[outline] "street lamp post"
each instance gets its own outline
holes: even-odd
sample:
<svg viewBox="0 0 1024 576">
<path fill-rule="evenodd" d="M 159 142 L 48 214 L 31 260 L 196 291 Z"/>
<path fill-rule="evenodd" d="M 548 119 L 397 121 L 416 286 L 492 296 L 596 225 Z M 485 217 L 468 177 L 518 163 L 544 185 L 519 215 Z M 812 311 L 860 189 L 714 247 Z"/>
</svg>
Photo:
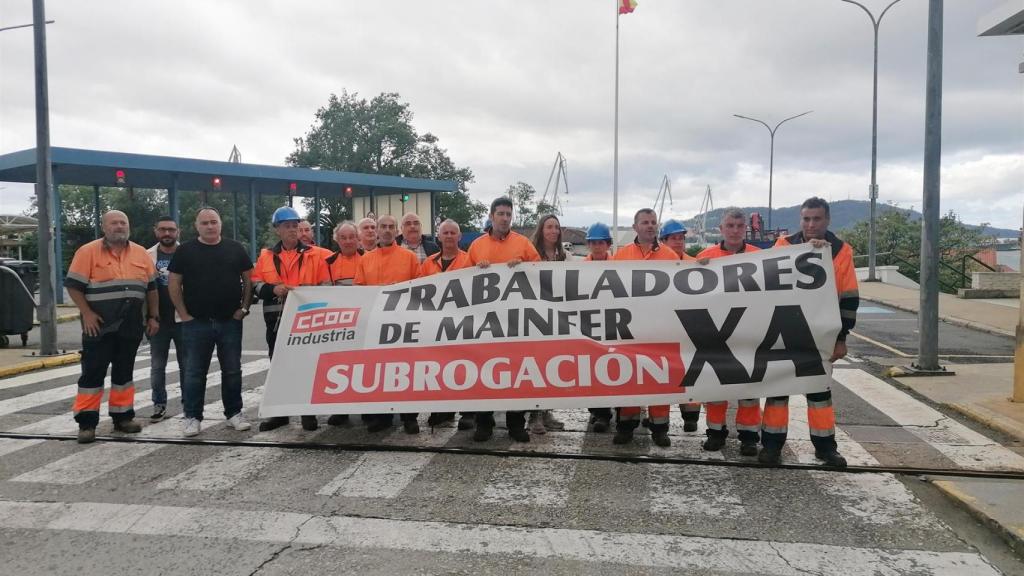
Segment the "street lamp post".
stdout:
<svg viewBox="0 0 1024 576">
<path fill-rule="evenodd" d="M 768 230 L 773 230 L 772 223 L 772 203 L 773 181 L 774 145 L 774 137 L 777 130 L 782 124 L 790 120 L 809 114 L 814 111 L 809 111 L 787 118 L 781 121 L 773 128 L 763 121 L 759 119 L 736 114 L 732 114 L 735 117 L 752 121 L 759 123 L 766 127 L 770 134 L 770 159 L 769 182 L 768 226 Z"/>
<path fill-rule="evenodd" d="M 56 310 L 54 304 L 54 280 L 53 273 L 54 249 L 51 218 L 52 198 L 52 172 L 50 158 L 48 101 L 45 26 L 55 21 L 45 20 L 44 0 L 33 0 L 33 24 L 0 27 L 0 32 L 14 29 L 34 27 L 36 119 L 37 136 L 36 157 L 37 161 L 36 182 L 36 193 L 38 213 L 38 246 L 39 302 L 36 314 L 40 324 L 40 356 L 51 356 L 57 354 L 56 323 Z"/>
<path fill-rule="evenodd" d="M 879 27 L 882 19 L 891 7 L 901 0 L 894 0 L 883 10 L 876 19 L 873 13 L 866 7 L 855 0 L 840 0 L 860 7 L 869 17 L 873 26 L 874 36 L 873 87 L 872 134 L 871 161 L 871 181 L 869 189 L 870 210 L 869 221 L 868 274 L 867 281 L 872 282 L 877 281 L 876 272 L 876 213 L 878 190 L 876 179 L 877 153 L 877 119 L 878 73 L 878 47 Z"/>
</svg>

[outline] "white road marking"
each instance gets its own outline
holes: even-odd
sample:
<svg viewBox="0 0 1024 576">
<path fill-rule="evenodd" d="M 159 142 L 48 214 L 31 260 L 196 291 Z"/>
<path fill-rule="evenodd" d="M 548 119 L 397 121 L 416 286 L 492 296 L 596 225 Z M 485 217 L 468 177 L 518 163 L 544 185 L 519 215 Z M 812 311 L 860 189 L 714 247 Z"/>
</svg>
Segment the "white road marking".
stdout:
<svg viewBox="0 0 1024 576">
<path fill-rule="evenodd" d="M 5 438 L 0 438 L 0 457 L 20 450 L 29 447 L 43 443 L 46 440 L 38 439 L 27 439 Z"/>
<path fill-rule="evenodd" d="M 29 373 L 2 379 L 0 379 L 0 390 L 4 390 L 38 383 L 79 374 L 81 373 L 81 365 L 72 365 L 64 367 L 54 368 Z"/>
<path fill-rule="evenodd" d="M 258 475 L 262 470 L 282 457 L 285 453 L 285 449 L 262 447 L 237 447 L 219 451 L 215 456 L 206 459 L 179 474 L 158 483 L 157 490 L 179 490 L 216 491 L 231 488 L 248 478 Z"/>
<path fill-rule="evenodd" d="M 408 486 L 433 458 L 433 454 L 408 452 L 369 452 L 362 455 L 329 483 L 316 492 L 321 495 L 330 496 L 334 495 L 359 498 L 395 498 Z"/>
<path fill-rule="evenodd" d="M 41 467 L 12 478 L 11 482 L 22 482 L 71 485 L 82 484 L 106 474 L 162 448 L 160 444 L 138 444 L 117 442 L 99 444 L 79 451 Z"/>
<path fill-rule="evenodd" d="M 668 464 L 650 464 L 645 469 L 649 473 L 650 491 L 649 509 L 653 513 L 694 517 L 742 518 L 749 513 L 736 493 L 738 488 L 735 482 L 735 471 L 721 467 L 707 466 L 683 466 Z"/>
<path fill-rule="evenodd" d="M 120 504 L 0 501 L 0 528 L 43 530 L 69 530 L 92 534 L 122 534 L 168 536 L 335 547 L 343 549 L 375 549 L 488 556 L 495 555 L 665 568 L 683 571 L 715 571 L 725 573 L 751 573 L 786 576 L 796 573 L 841 573 L 845 576 L 873 576 L 879 574 L 919 573 L 947 575 L 997 576 L 1000 572 L 977 553 L 844 547 L 816 544 L 551 528 L 476 525 L 338 516 L 314 516 L 302 513 Z"/>
<path fill-rule="evenodd" d="M 915 528 L 943 531 L 949 530 L 937 517 L 925 509 L 909 489 L 891 474 L 851 474 L 813 470 L 808 472 L 822 488 L 821 492 L 840 497 L 844 510 L 867 524 L 886 526 L 909 523 Z"/>
<path fill-rule="evenodd" d="M 861 370 L 836 370 L 833 377 L 847 388 L 906 429 L 922 439 L 958 466 L 966 469 L 979 470 L 1024 470 L 1024 458 L 981 434 L 944 415 L 885 382 Z"/>
<path fill-rule="evenodd" d="M 31 393 L 0 401 L 0 416 L 43 405 L 63 400 L 72 399 L 76 396 L 78 389 L 78 383 Z M 149 379 L 150 367 L 134 370 L 132 381 L 137 383 Z M 108 376 L 104 382 L 104 404 L 109 393 L 110 377 Z M 177 364 L 169 361 L 167 370 L 177 370 Z"/>
<path fill-rule="evenodd" d="M 552 508 L 562 508 L 566 506 L 576 469 L 576 462 L 571 460 L 536 458 L 504 458 L 493 471 L 490 478 L 481 495 L 480 501 L 484 503 L 512 506 L 532 506 Z"/>
</svg>

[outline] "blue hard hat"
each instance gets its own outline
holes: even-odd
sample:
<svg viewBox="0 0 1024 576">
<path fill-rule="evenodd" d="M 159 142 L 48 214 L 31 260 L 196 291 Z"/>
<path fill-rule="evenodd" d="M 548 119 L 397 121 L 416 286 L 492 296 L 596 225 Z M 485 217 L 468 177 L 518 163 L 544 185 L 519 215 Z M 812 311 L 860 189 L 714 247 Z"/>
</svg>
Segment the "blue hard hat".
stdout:
<svg viewBox="0 0 1024 576">
<path fill-rule="evenodd" d="M 287 221 L 299 221 L 302 219 L 298 212 L 293 207 L 287 206 L 282 206 L 275 210 L 272 217 L 272 224 L 275 228 L 280 224 Z"/>
<path fill-rule="evenodd" d="M 671 235 L 679 233 L 686 233 L 687 231 L 686 227 L 679 221 L 671 218 L 663 223 L 660 231 L 659 238 L 663 239 Z"/>
<path fill-rule="evenodd" d="M 602 223 L 595 223 L 588 228 L 586 238 L 587 241 L 604 241 L 611 242 L 612 239 L 610 229 L 608 226 Z"/>
</svg>

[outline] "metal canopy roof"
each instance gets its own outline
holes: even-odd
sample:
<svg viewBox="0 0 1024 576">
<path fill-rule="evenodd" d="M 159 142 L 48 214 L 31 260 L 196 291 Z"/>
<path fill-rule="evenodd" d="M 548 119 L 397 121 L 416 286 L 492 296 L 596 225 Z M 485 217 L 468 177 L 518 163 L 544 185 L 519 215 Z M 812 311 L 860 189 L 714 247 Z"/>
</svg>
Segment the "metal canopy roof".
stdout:
<svg viewBox="0 0 1024 576">
<path fill-rule="evenodd" d="M 978 20 L 978 36 L 984 36 L 1024 35 L 1024 7 L 1019 0 L 1012 0 L 1000 5 Z"/>
<path fill-rule="evenodd" d="M 140 188 L 169 189 L 176 177 L 178 190 L 212 190 L 213 177 L 221 177 L 221 191 L 249 192 L 250 184 L 257 194 L 288 194 L 290 182 L 296 184 L 294 195 L 312 197 L 318 187 L 321 196 L 341 195 L 347 185 L 352 187 L 354 196 L 367 196 L 372 194 L 397 194 L 403 192 L 435 192 L 456 190 L 458 185 L 452 181 L 377 175 L 302 168 L 227 162 L 196 159 L 69 148 L 53 147 L 51 151 L 55 182 L 62 185 L 130 186 Z M 0 155 L 0 181 L 35 183 L 35 148 Z M 116 184 L 117 169 L 125 171 L 125 185 Z"/>
</svg>

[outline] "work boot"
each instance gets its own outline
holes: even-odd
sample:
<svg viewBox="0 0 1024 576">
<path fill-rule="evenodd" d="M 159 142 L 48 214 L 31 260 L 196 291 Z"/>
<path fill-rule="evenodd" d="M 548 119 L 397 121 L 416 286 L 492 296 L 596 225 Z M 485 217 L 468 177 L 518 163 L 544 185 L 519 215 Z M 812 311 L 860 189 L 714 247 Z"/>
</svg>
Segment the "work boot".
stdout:
<svg viewBox="0 0 1024 576">
<path fill-rule="evenodd" d="M 427 423 L 429 426 L 434 427 L 446 422 L 454 420 L 454 413 L 432 413 L 428 416 Z"/>
<path fill-rule="evenodd" d="M 540 411 L 532 411 L 529 416 L 528 424 L 531 432 L 535 434 L 542 435 L 546 434 L 547 429 L 544 425 L 543 417 L 541 415 Z"/>
<path fill-rule="evenodd" d="M 833 449 L 825 450 L 816 451 L 816 458 L 823 461 L 826 466 L 838 468 L 847 468 L 847 461 L 837 450 Z"/>
<path fill-rule="evenodd" d="M 633 439 L 633 432 L 636 422 L 624 422 L 620 420 L 616 425 L 616 433 L 613 438 L 613 444 L 621 445 L 630 443 Z"/>
<path fill-rule="evenodd" d="M 778 465 L 781 461 L 781 454 L 782 446 L 763 446 L 760 450 L 757 456 L 759 462 L 765 464 Z"/>
<path fill-rule="evenodd" d="M 697 431 L 698 427 L 698 422 L 694 420 L 685 420 L 683 428 L 684 432 L 693 432 Z"/>
<path fill-rule="evenodd" d="M 707 439 L 703 442 L 702 447 L 703 451 L 716 452 L 724 447 L 726 438 L 724 435 L 716 434 L 708 434 Z M 755 447 L 755 455 L 756 453 L 756 445 Z"/>
<path fill-rule="evenodd" d="M 285 416 L 276 416 L 265 419 L 259 423 L 258 430 L 261 432 L 270 431 L 286 425 L 289 423 L 289 417 Z"/>
<path fill-rule="evenodd" d="M 478 424 L 475 431 L 473 435 L 473 440 L 476 442 L 483 442 L 488 440 L 492 437 L 493 431 L 493 426 L 486 426 Z"/>
<path fill-rule="evenodd" d="M 741 441 L 740 452 L 741 456 L 757 456 L 758 454 L 757 441 Z"/>
<path fill-rule="evenodd" d="M 316 416 L 306 415 L 301 417 L 301 425 L 304 430 L 309 431 L 314 431 L 318 429 L 318 420 Z"/>
<path fill-rule="evenodd" d="M 406 420 L 402 422 L 405 433 L 410 434 L 417 434 L 420 432 L 420 428 L 416 420 Z"/>
<path fill-rule="evenodd" d="M 462 414 L 458 420 L 457 429 L 462 431 L 467 430 L 473 429 L 475 426 L 475 417 L 471 414 Z"/>
<path fill-rule="evenodd" d="M 667 433 L 667 431 L 658 429 L 660 430 L 652 430 L 651 434 L 654 444 L 660 447 L 671 447 L 671 441 Z"/>
<path fill-rule="evenodd" d="M 607 432 L 610 428 L 610 418 L 603 416 L 595 416 L 592 429 L 596 433 L 603 433 Z"/>
<path fill-rule="evenodd" d="M 77 443 L 82 444 L 86 444 L 95 442 L 95 428 L 80 428 L 78 432 L 77 439 Z"/>
<path fill-rule="evenodd" d="M 139 433 L 142 429 L 141 425 L 133 420 L 123 420 L 121 421 L 115 421 L 113 426 L 114 430 L 124 433 Z"/>
<path fill-rule="evenodd" d="M 383 431 L 389 428 L 393 425 L 393 417 L 389 414 L 384 416 L 379 416 L 369 423 L 366 429 L 368 433 L 375 433 Z"/>
<path fill-rule="evenodd" d="M 565 429 L 565 423 L 555 418 L 552 410 L 546 410 L 542 412 L 543 425 L 547 430 L 556 431 L 561 431 Z"/>
<path fill-rule="evenodd" d="M 347 426 L 349 423 L 349 415 L 345 414 L 336 414 L 330 416 L 327 421 L 327 424 L 331 426 Z"/>
<path fill-rule="evenodd" d="M 530 442 L 530 436 L 525 428 L 510 428 L 508 431 L 509 436 L 513 441 L 518 442 L 526 443 Z"/>
</svg>

